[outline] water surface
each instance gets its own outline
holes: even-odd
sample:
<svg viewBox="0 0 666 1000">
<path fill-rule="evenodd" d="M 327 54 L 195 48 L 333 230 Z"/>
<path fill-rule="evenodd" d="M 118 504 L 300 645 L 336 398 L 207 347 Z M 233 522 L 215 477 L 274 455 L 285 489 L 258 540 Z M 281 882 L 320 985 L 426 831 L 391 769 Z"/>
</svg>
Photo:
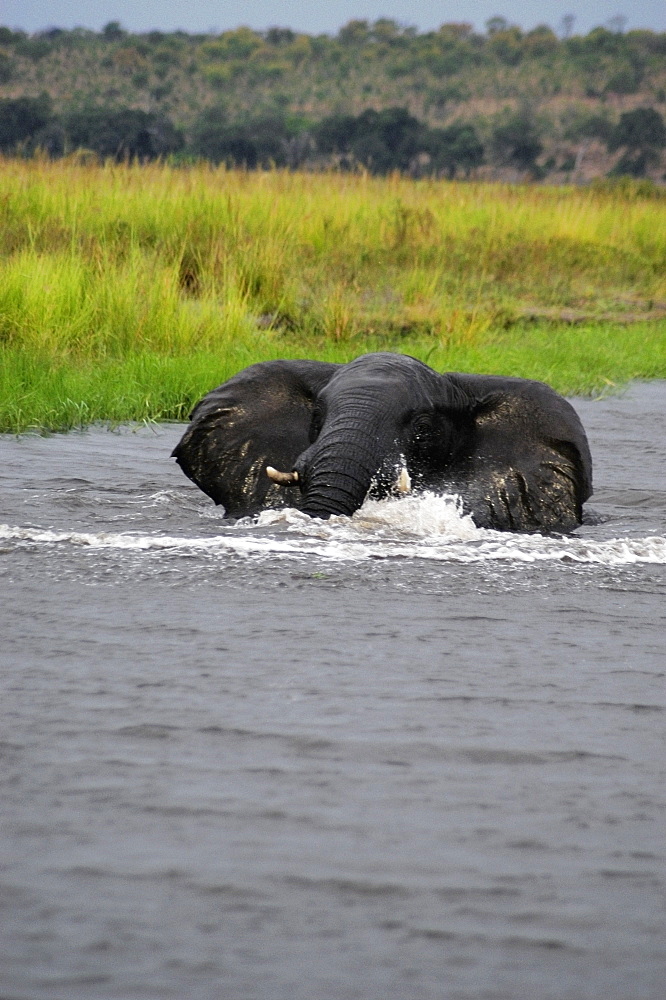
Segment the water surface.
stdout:
<svg viewBox="0 0 666 1000">
<path fill-rule="evenodd" d="M 100 429 L 66 435 L 0 438 L 0 622 L 2 630 L 0 909 L 0 995 L 18 1000 L 173 998 L 252 1000 L 442 1000 L 552 1000 L 662 1000 L 666 966 L 664 686 L 666 581 L 666 383 L 649 383 L 604 400 L 575 402 L 589 436 L 596 470 L 590 522 L 568 539 L 478 531 L 448 497 L 366 504 L 355 516 L 322 523 L 288 511 L 230 525 L 167 457 L 183 427 Z"/>
</svg>

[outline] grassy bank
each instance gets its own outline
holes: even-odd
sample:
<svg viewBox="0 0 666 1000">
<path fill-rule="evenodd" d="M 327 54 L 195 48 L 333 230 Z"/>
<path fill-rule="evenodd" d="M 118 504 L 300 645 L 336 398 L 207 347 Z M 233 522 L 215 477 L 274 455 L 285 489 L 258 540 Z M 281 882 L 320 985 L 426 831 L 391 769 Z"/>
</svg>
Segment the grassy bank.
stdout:
<svg viewBox="0 0 666 1000">
<path fill-rule="evenodd" d="M 250 362 L 276 357 L 308 357 L 344 361 L 368 350 L 389 349 L 417 355 L 437 369 L 484 371 L 543 378 L 563 392 L 595 392 L 634 377 L 666 377 L 666 200 L 643 197 L 635 185 L 611 190 L 514 187 L 330 175 L 226 172 L 205 167 L 186 169 L 8 161 L 0 164 L 0 429 L 17 431 L 30 427 L 61 429 L 99 420 L 182 419 L 202 393 Z"/>
</svg>

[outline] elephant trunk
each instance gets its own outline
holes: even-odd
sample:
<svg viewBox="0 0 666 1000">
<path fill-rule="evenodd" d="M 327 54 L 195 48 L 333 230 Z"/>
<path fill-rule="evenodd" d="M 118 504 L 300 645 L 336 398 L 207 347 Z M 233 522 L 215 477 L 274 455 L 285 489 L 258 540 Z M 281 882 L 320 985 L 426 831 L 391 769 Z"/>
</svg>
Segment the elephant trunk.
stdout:
<svg viewBox="0 0 666 1000">
<path fill-rule="evenodd" d="M 344 475 L 335 470 L 322 468 L 312 480 L 303 499 L 301 510 L 313 517 L 327 518 L 333 514 L 338 514 L 351 516 L 361 505 L 371 485 L 372 477 L 364 470 L 350 470 Z"/>
<path fill-rule="evenodd" d="M 362 504 L 371 487 L 382 475 L 382 470 L 386 462 L 386 456 L 395 450 L 395 445 L 382 440 L 386 435 L 379 431 L 359 433 L 357 427 L 352 434 L 344 427 L 327 430 L 303 456 L 297 467 L 302 489 L 301 509 L 311 516 L 326 518 L 333 514 L 352 515 Z"/>
</svg>

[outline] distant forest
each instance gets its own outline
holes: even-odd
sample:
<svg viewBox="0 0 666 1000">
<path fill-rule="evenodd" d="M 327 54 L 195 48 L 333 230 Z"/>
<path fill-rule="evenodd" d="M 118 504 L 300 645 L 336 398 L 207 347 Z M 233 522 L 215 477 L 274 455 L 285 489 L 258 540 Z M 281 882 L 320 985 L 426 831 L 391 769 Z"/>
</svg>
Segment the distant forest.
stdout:
<svg viewBox="0 0 666 1000">
<path fill-rule="evenodd" d="M 585 35 L 575 35 L 571 17 L 561 37 L 545 25 L 526 32 L 497 16 L 479 34 L 467 23 L 444 24 L 436 31 L 421 33 L 388 19 L 348 22 L 335 37 L 305 35 L 281 27 L 259 32 L 243 27 L 217 35 L 192 35 L 183 32 L 132 34 L 113 21 L 101 31 L 51 29 L 31 35 L 0 26 L 0 149 L 5 155 L 58 157 L 82 150 L 92 157 L 137 160 L 164 158 L 179 164 L 201 159 L 249 168 L 364 169 L 381 175 L 395 170 L 413 176 L 476 177 L 507 180 L 546 180 L 553 183 L 584 182 L 594 177 L 627 175 L 665 182 L 666 34 L 642 30 L 623 32 L 622 17 Z"/>
</svg>

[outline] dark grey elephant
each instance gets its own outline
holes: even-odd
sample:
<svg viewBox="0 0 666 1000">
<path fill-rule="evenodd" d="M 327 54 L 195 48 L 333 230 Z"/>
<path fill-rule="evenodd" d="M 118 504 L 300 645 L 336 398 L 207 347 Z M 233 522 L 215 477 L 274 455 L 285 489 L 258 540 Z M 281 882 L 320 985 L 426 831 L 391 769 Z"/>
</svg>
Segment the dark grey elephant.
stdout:
<svg viewBox="0 0 666 1000">
<path fill-rule="evenodd" d="M 306 360 L 281 360 L 254 364 L 208 394 L 194 409 L 189 427 L 173 453 L 184 473 L 232 517 L 251 515 L 267 508 L 291 506 L 317 517 L 354 514 L 368 494 L 379 497 L 412 491 L 456 492 L 478 526 L 517 531 L 570 531 L 581 523 L 583 502 L 591 495 L 591 459 L 586 436 L 575 411 L 568 402 L 543 383 L 516 378 L 449 373 L 439 374 L 413 357 L 387 353 L 368 354 L 342 365 Z"/>
</svg>

